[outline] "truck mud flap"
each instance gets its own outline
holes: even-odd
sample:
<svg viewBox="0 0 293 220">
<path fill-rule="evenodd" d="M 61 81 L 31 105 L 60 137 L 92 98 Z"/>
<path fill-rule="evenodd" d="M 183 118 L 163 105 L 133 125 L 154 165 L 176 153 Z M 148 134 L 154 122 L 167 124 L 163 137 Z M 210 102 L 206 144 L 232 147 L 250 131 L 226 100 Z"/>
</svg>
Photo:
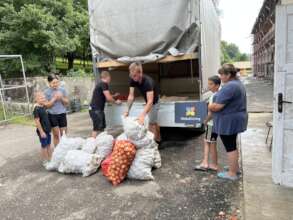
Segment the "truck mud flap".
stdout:
<svg viewBox="0 0 293 220">
<path fill-rule="evenodd" d="M 207 103 L 203 101 L 199 101 L 197 102 L 185 102 L 175 103 L 175 123 L 183 123 L 187 126 L 185 127 L 190 127 L 201 128 L 205 118 L 206 118 L 208 109 L 207 108 Z"/>
</svg>

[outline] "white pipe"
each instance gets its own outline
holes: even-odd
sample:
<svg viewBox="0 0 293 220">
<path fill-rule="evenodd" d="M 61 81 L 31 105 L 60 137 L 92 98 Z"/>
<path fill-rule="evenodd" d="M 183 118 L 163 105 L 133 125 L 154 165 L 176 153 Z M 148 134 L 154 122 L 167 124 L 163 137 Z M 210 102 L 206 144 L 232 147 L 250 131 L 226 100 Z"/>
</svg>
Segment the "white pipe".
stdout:
<svg viewBox="0 0 293 220">
<path fill-rule="evenodd" d="M 26 93 L 27 102 L 28 106 L 28 114 L 30 112 L 29 105 L 30 104 L 29 95 L 28 91 L 27 84 L 26 76 L 24 67 L 23 62 L 22 56 L 20 56 L 21 63 L 22 67 L 22 69 L 24 80 L 25 87 Z"/>
</svg>

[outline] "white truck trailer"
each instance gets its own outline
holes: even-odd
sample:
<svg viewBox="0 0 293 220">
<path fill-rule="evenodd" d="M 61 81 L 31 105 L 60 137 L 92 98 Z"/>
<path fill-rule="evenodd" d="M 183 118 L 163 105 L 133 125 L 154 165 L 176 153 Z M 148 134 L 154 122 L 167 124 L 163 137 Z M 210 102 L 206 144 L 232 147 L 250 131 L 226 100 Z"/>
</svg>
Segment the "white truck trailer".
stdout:
<svg viewBox="0 0 293 220">
<path fill-rule="evenodd" d="M 184 127 L 201 128 L 203 120 L 207 113 L 207 106 L 206 101 L 208 97 L 207 80 L 211 75 L 215 75 L 220 65 L 220 48 L 221 28 L 217 11 L 216 2 L 212 0 L 109 0 L 89 0 L 90 32 L 91 45 L 94 61 L 94 69 L 98 75 L 103 70 L 110 70 L 112 78 L 111 89 L 127 97 L 129 88 L 128 64 L 134 61 L 139 61 L 143 63 L 144 73 L 150 76 L 159 84 L 161 99 L 160 97 L 159 123 L 161 127 Z M 126 109 L 126 102 L 120 106 L 108 104 L 105 109 L 107 126 L 112 127 L 121 124 L 121 115 Z M 136 116 L 141 112 L 145 104 L 142 98 L 138 97 L 133 105 L 130 115 Z"/>
</svg>

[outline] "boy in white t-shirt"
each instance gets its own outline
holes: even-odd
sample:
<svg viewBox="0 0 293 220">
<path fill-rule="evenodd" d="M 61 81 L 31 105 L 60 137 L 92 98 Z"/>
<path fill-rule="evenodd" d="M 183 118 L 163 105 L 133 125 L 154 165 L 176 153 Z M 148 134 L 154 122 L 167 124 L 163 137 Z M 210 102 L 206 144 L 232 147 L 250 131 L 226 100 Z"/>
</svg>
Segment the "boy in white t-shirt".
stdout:
<svg viewBox="0 0 293 220">
<path fill-rule="evenodd" d="M 213 125 L 212 112 L 209 111 L 207 117 L 204 122 L 206 129 L 204 144 L 204 157 L 201 163 L 195 167 L 195 170 L 207 171 L 208 170 L 218 171 L 217 149 L 217 140 L 218 134 L 214 133 L 213 130 Z M 209 100 L 209 104 L 213 103 L 213 98 L 219 89 L 221 85 L 221 79 L 216 75 L 211 77 L 208 80 L 208 86 L 209 90 L 213 93 L 210 97 Z M 210 155 L 211 162 L 209 165 L 209 157 Z"/>
</svg>

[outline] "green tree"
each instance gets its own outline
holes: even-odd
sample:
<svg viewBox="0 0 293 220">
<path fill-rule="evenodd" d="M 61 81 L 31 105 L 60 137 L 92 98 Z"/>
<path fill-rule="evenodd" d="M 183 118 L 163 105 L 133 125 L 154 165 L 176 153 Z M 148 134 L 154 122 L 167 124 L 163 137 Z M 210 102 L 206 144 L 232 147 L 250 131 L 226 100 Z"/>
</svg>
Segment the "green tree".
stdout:
<svg viewBox="0 0 293 220">
<path fill-rule="evenodd" d="M 88 55 L 89 41 L 88 21 L 87 10 L 87 0 L 82 0 L 2 0 L 0 4 L 0 49 L 1 53 L 13 53 L 22 54 L 26 63 L 27 70 L 32 73 L 37 74 L 49 72 L 55 70 L 55 61 L 56 56 L 63 56 L 68 58 L 69 62 L 69 69 L 73 68 L 73 62 L 76 57 L 83 57 L 83 60 Z"/>
<path fill-rule="evenodd" d="M 12 6 L 7 4 L 0 8 L 0 13 L 5 11 L 6 13 L 1 19 L 1 27 L 3 23 L 6 28 L 1 29 L 0 37 L 1 43 L 1 50 L 6 53 L 23 54 L 27 69 L 30 72 L 37 72 L 42 73 L 51 71 L 54 69 L 55 55 L 58 48 L 60 39 L 59 34 L 61 29 L 58 25 L 57 19 L 47 11 L 33 4 L 29 4 L 22 6 L 20 11 L 16 12 Z"/>
<path fill-rule="evenodd" d="M 73 10 L 67 14 L 64 18 L 64 22 L 65 32 L 67 40 L 67 46 L 66 44 L 63 51 L 68 60 L 68 69 L 73 69 L 74 59 L 78 57 L 83 59 L 84 61 L 86 58 L 89 46 L 89 38 L 88 17 L 87 10 L 81 7 L 81 5 L 76 5 L 78 6 L 72 8 Z"/>
<path fill-rule="evenodd" d="M 228 63 L 240 61 L 247 61 L 249 60 L 249 56 L 246 54 L 245 53 L 241 53 L 237 45 L 233 43 L 227 43 L 226 41 L 222 41 L 221 44 L 221 63 Z"/>
</svg>

